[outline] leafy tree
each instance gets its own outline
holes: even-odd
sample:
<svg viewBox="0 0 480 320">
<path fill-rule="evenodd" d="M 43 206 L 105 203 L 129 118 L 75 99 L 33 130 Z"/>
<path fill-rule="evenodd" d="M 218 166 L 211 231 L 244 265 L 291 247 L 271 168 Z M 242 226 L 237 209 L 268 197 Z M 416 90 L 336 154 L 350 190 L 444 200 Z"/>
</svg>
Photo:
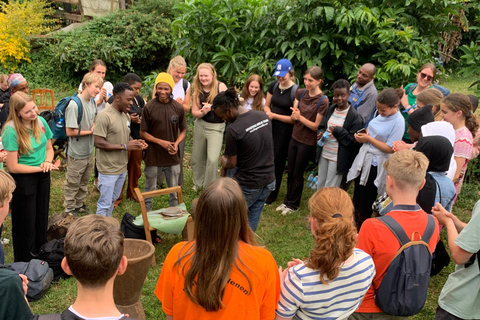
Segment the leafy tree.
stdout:
<svg viewBox="0 0 480 320">
<path fill-rule="evenodd" d="M 45 17 L 53 13 L 44 0 L 32 0 L 30 1 L 20 1 L 0 2 L 0 23 L 2 30 L 0 33 L 0 63 L 9 71 L 13 72 L 17 67 L 19 62 L 24 61 L 30 62 L 29 54 L 30 50 L 29 38 L 33 35 L 41 34 L 49 30 L 49 26 L 53 21 Z"/>
<path fill-rule="evenodd" d="M 109 76 L 120 77 L 129 72 L 147 73 L 154 69 L 166 66 L 171 54 L 172 35 L 170 29 L 170 20 L 165 18 L 155 12 L 144 13 L 134 8 L 118 11 L 92 20 L 83 27 L 69 32 L 60 32 L 55 35 L 54 40 L 49 49 L 54 59 L 64 72 L 76 74 L 85 72 L 93 59 L 102 59 L 107 63 Z"/>
<path fill-rule="evenodd" d="M 323 66 L 327 83 L 342 77 L 353 78 L 359 66 L 369 61 L 377 65 L 377 80 L 383 85 L 398 85 L 412 79 L 420 65 L 433 59 L 438 44 L 441 39 L 441 31 L 447 31 L 452 29 L 448 15 L 456 13 L 462 5 L 461 1 L 432 0 L 426 1 L 398 0 L 361 0 L 357 1 L 331 0 L 189 0 L 176 6 L 181 13 L 171 26 L 178 38 L 175 43 L 178 53 L 184 55 L 191 63 L 213 62 L 223 79 L 230 84 L 239 84 L 249 73 L 256 72 L 266 78 L 270 77 L 275 61 L 284 57 L 291 60 L 296 70 L 301 72 L 312 65 Z"/>
</svg>

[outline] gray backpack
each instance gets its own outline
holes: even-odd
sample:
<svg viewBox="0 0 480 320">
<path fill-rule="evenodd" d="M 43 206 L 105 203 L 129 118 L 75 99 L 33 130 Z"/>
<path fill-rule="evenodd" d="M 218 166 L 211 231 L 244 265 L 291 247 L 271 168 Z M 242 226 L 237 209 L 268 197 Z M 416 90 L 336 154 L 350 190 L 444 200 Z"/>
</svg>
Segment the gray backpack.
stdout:
<svg viewBox="0 0 480 320">
<path fill-rule="evenodd" d="M 412 234 L 412 240 L 408 237 L 402 227 L 396 220 L 389 216 L 385 216 L 378 219 L 388 227 L 398 240 L 401 246 L 393 258 L 379 287 L 376 291 L 375 302 L 385 313 L 397 316 L 411 316 L 419 313 L 422 309 L 426 301 L 431 269 L 432 257 L 432 253 L 428 243 L 435 229 L 435 223 L 434 218 L 428 214 L 428 221 L 427 226 L 420 240 L 414 240 L 415 234 L 420 232 L 416 231 Z"/>
<path fill-rule="evenodd" d="M 53 270 L 49 266 L 47 262 L 37 259 L 33 259 L 28 262 L 16 262 L 8 264 L 2 267 L 8 268 L 18 274 L 23 274 L 27 276 L 29 282 L 28 283 L 27 297 L 28 301 L 36 301 L 40 299 L 46 292 L 48 290 L 53 279 Z"/>
</svg>

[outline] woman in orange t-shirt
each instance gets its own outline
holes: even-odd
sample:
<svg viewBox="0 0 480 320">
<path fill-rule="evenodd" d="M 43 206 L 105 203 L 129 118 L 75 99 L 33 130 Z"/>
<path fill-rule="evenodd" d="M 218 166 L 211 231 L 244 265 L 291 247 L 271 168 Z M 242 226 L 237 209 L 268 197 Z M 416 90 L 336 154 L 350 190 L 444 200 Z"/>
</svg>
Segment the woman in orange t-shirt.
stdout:
<svg viewBox="0 0 480 320">
<path fill-rule="evenodd" d="M 168 319 L 274 319 L 280 292 L 280 283 L 277 265 L 271 254 L 265 249 L 256 246 L 254 235 L 248 224 L 248 211 L 243 194 L 237 182 L 229 178 L 214 180 L 202 193 L 196 206 L 194 241 L 177 243 L 170 251 L 165 261 L 154 293 L 162 303 L 162 308 Z"/>
</svg>

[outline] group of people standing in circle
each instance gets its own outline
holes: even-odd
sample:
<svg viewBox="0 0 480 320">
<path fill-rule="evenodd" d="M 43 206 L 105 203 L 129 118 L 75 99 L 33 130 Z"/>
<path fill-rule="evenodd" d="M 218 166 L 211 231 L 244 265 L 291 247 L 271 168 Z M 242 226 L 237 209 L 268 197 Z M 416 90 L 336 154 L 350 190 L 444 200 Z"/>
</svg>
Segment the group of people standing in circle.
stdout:
<svg viewBox="0 0 480 320">
<path fill-rule="evenodd" d="M 291 62 L 286 59 L 277 61 L 273 75 L 277 78 L 268 87 L 264 96 L 264 82 L 256 73 L 248 77 L 240 94 L 219 81 L 214 66 L 209 63 L 198 64 L 192 85 L 184 79 L 187 68 L 185 60 L 178 56 L 172 59 L 166 73 L 156 76 L 152 99 L 145 104 L 139 93 L 143 81 L 136 74 L 127 74 L 123 82 L 114 86 L 105 80 L 106 64 L 97 60 L 82 81 L 80 92 L 86 103 L 95 103 L 95 125 L 75 131 L 91 140 L 103 156 L 97 157 L 100 196 L 97 214 L 110 216 L 114 203 L 127 185 L 127 197 L 136 200 L 133 191 L 141 175 L 141 161 L 145 161 L 145 191 L 153 190 L 165 180 L 169 187 L 183 185 L 183 165 L 186 131 L 185 113 L 191 112 L 194 119 L 192 154 L 193 189 L 202 190 L 195 215 L 195 242 L 174 245 L 166 259 L 155 291 L 168 317 L 188 318 L 188 314 L 251 318 L 271 317 L 277 309 L 277 319 L 288 319 L 292 317 L 313 318 L 320 315 L 324 317 L 346 318 L 357 309 L 375 277 L 374 259 L 357 247 L 357 231 L 372 214 L 372 206 L 377 198 L 394 189 L 398 191 L 410 185 L 420 188 L 418 172 L 425 176 L 424 186 L 416 202 L 428 213 L 438 203 L 449 211 L 461 189 L 468 161 L 478 154 L 478 121 L 473 113 L 479 100 L 432 84 L 437 73 L 434 64 L 425 64 L 418 72 L 416 82 L 399 89 L 387 88 L 378 93 L 374 84 L 375 66 L 368 63 L 359 68 L 354 85 L 342 78 L 332 84 L 332 103 L 322 90 L 324 74 L 319 66 L 309 67 L 303 75 L 304 89 L 299 89 Z M 50 195 L 50 171 L 58 169 L 58 163 L 53 162 L 52 133 L 46 121 L 40 117 L 34 101 L 28 94 L 28 82 L 16 73 L 7 79 L 11 95 L 7 104 L 10 112 L 3 126 L 2 141 L 5 149 L 7 166 L 16 183 L 12 201 L 12 218 L 15 261 L 28 261 L 46 241 L 46 227 Z M 300 208 L 306 167 L 315 158 L 318 163 L 318 190 L 309 201 L 309 222 L 314 239 L 313 250 L 306 261 L 295 259 L 288 264 L 288 270 L 278 273 L 275 261 L 267 250 L 256 247 L 254 235 L 263 206 L 276 202 L 287 166 L 287 191 L 282 203 L 275 208 L 285 216 Z M 76 189 L 74 211 L 85 214 L 85 193 Z M 322 293 L 327 286 L 351 298 L 335 302 L 328 293 Z M 225 134 L 226 146 L 220 164 L 230 178 L 217 179 L 219 160 Z M 311 300 L 299 290 L 304 284 L 312 289 Z M 353 202 L 345 190 L 353 180 L 354 186 Z M 403 165 L 402 172 L 413 172 L 414 180 L 395 169 Z M 116 155 L 114 173 L 109 167 L 112 154 Z M 88 159 L 83 170 L 90 174 L 92 163 Z M 171 195 L 170 206 L 178 204 L 176 196 Z M 416 162 L 410 169 L 405 158 Z M 386 175 L 400 179 L 393 184 Z M 388 206 L 378 213 L 387 214 Z M 146 203 L 149 211 L 152 206 L 151 201 Z M 428 170 L 424 158 L 429 160 Z M 250 308 L 237 307 L 248 304 Z"/>
</svg>

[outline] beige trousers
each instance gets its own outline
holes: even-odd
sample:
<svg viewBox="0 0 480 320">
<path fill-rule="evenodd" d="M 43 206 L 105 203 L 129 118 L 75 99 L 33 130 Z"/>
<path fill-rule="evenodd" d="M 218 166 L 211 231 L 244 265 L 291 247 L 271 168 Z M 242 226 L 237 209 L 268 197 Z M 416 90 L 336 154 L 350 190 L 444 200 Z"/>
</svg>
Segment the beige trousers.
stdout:
<svg viewBox="0 0 480 320">
<path fill-rule="evenodd" d="M 67 155 L 67 170 L 65 175 L 64 190 L 64 206 L 66 212 L 73 211 L 74 209 L 79 208 L 83 205 L 87 195 L 89 178 L 91 174 L 93 163 L 93 152 L 88 158 L 82 159 L 75 159 Z"/>
<path fill-rule="evenodd" d="M 192 152 L 192 160 L 193 182 L 195 186 L 205 188 L 209 183 L 217 178 L 218 166 L 218 162 L 223 140 L 223 135 L 225 128 L 225 123 L 209 123 L 201 119 L 195 119 Z"/>
</svg>

